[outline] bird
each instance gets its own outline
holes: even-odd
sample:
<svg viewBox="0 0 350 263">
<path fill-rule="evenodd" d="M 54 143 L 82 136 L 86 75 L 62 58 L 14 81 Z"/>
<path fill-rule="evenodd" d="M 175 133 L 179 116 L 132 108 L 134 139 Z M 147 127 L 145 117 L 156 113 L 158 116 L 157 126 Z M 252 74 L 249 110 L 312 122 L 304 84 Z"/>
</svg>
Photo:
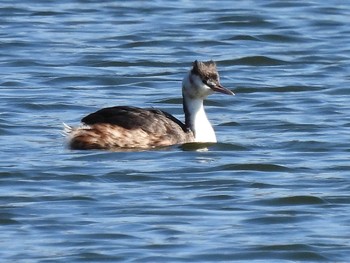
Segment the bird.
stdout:
<svg viewBox="0 0 350 263">
<path fill-rule="evenodd" d="M 130 106 L 118 106 L 103 108 L 82 118 L 80 126 L 74 127 L 64 124 L 64 133 L 66 134 L 69 148 L 79 150 L 111 150 L 136 149 L 146 149 L 191 143 L 216 143 L 217 141 L 213 127 L 208 119 L 205 111 L 203 102 L 207 97 L 215 92 L 231 95 L 235 95 L 232 91 L 221 85 L 216 63 L 211 60 L 202 62 L 197 60 L 192 63 L 191 68 L 182 80 L 182 94 L 183 108 L 185 119 L 184 123 L 165 111 L 153 108 L 142 108 Z"/>
</svg>

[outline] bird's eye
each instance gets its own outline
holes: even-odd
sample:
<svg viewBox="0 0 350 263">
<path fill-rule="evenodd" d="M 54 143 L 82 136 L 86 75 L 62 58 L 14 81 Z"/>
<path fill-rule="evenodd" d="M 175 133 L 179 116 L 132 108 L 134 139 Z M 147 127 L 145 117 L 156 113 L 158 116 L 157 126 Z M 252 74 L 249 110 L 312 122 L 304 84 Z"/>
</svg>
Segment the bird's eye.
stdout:
<svg viewBox="0 0 350 263">
<path fill-rule="evenodd" d="M 204 79 L 203 79 L 202 81 L 206 86 L 208 82 L 208 80 Z"/>
</svg>

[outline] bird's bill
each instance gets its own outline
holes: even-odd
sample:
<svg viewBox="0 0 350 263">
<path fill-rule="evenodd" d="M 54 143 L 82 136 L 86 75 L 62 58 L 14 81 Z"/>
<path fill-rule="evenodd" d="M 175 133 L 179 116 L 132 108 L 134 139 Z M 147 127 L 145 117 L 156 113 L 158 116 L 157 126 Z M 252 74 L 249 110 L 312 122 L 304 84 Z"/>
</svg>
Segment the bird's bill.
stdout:
<svg viewBox="0 0 350 263">
<path fill-rule="evenodd" d="M 208 83 L 208 85 L 213 91 L 218 92 L 225 94 L 231 95 L 235 95 L 232 91 L 222 86 L 221 84 L 217 83 Z"/>
</svg>

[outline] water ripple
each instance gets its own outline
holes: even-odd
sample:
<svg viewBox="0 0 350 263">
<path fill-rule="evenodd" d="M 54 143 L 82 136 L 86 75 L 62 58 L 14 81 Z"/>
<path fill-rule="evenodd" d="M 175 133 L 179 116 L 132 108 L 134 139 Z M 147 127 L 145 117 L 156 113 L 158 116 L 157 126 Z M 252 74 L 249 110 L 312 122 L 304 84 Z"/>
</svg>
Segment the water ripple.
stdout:
<svg viewBox="0 0 350 263">
<path fill-rule="evenodd" d="M 1 259 L 5 262 L 99 262 L 103 261 L 162 262 L 218 262 L 222 261 L 277 262 L 285 261 L 346 262 L 350 259 L 348 236 L 350 232 L 349 207 L 349 87 L 349 4 L 337 1 L 236 1 L 233 6 L 231 1 L 143 1 L 17 1 L 3 0 L 0 9 L 1 42 L 0 159 L 0 236 L 2 243 Z M 130 105 L 161 108 L 182 119 L 181 79 L 195 60 L 216 60 L 223 85 L 232 89 L 237 95 L 229 98 L 216 93 L 207 100 L 206 108 L 219 142 L 215 144 L 192 144 L 142 151 L 117 152 L 75 151 L 68 149 L 62 136 L 62 121 L 77 126 L 81 117 L 100 108 L 117 105 Z"/>
<path fill-rule="evenodd" d="M 249 164 L 230 164 L 221 166 L 216 169 L 221 170 L 229 170 L 227 171 L 234 170 L 244 170 L 253 171 L 272 172 L 279 172 L 283 171 L 284 172 L 291 171 L 291 169 L 287 167 L 280 165 L 270 164 L 256 163 L 253 163 Z"/>
</svg>

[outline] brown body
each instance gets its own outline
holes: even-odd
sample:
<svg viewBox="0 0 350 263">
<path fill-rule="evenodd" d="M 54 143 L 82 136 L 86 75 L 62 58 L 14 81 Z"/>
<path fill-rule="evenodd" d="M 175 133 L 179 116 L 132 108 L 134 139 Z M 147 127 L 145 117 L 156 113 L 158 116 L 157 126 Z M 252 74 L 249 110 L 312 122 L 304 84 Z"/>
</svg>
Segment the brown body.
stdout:
<svg viewBox="0 0 350 263">
<path fill-rule="evenodd" d="M 121 106 L 106 108 L 100 110 L 87 116 L 82 119 L 83 126 L 75 128 L 66 126 L 66 131 L 69 141 L 69 146 L 73 149 L 104 149 L 108 150 L 129 149 L 141 149 L 158 147 L 195 142 L 205 142 L 216 143 L 216 138 L 215 133 L 204 111 L 203 101 L 206 97 L 214 92 L 218 92 L 234 96 L 233 92 L 221 86 L 219 79 L 219 75 L 216 69 L 216 65 L 213 61 L 203 62 L 194 61 L 193 67 L 185 77 L 182 83 L 183 105 L 185 116 L 185 124 L 166 112 L 154 109 L 144 109 L 133 107 Z"/>
<path fill-rule="evenodd" d="M 160 110 L 150 109 L 143 109 L 134 107 L 120 106 L 103 109 L 89 115 L 82 119 L 84 126 L 72 129 L 69 133 L 71 138 L 69 144 L 72 149 L 107 149 L 130 148 L 146 148 L 159 147 L 177 144 L 181 144 L 194 141 L 194 137 L 192 131 L 187 128 L 184 124 L 169 114 Z"/>
</svg>

